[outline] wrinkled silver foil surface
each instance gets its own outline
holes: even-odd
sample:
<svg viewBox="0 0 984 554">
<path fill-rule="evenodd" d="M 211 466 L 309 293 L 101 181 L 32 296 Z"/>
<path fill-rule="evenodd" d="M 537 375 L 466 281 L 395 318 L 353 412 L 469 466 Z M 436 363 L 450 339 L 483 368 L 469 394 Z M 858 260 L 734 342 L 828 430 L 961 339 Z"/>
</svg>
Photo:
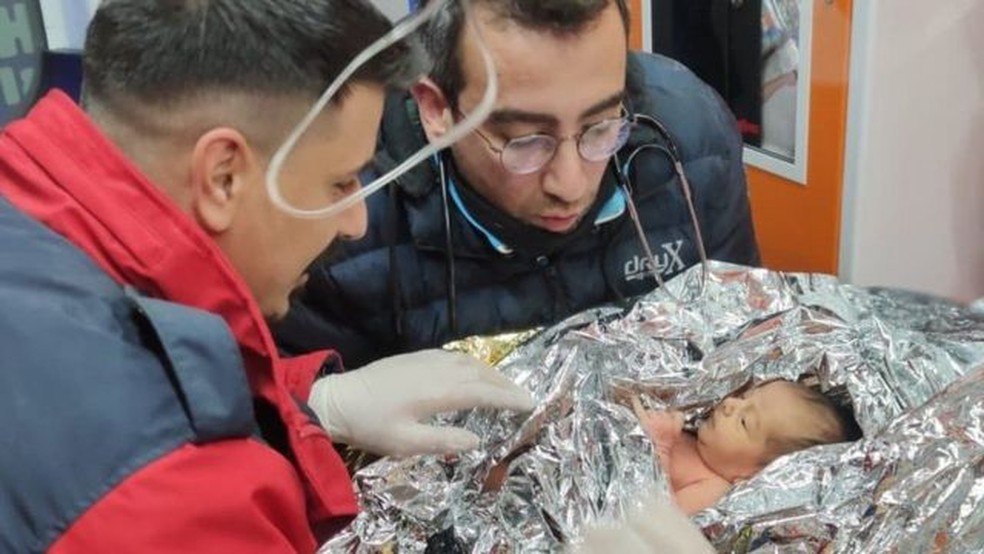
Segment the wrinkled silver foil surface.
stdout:
<svg viewBox="0 0 984 554">
<path fill-rule="evenodd" d="M 984 322 L 954 303 L 900 291 L 856 288 L 818 274 L 789 274 L 712 262 L 706 275 L 697 266 L 668 283 L 669 292 L 655 291 L 627 308 L 610 306 L 585 312 L 547 330 L 506 356 L 498 365 L 502 372 L 534 393 L 540 406 L 531 414 L 498 413 L 482 410 L 440 418 L 474 431 L 483 438 L 483 448 L 454 458 L 429 456 L 401 460 L 383 459 L 359 471 L 354 478 L 364 512 L 343 532 L 323 547 L 322 552 L 554 552 L 575 541 L 586 523 L 622 514 L 648 486 L 667 487 L 650 443 L 628 406 L 628 399 L 640 393 L 650 406 L 682 409 L 693 421 L 720 399 L 753 380 L 809 376 L 830 396 L 853 407 L 866 438 L 858 442 L 815 447 L 779 459 L 694 518 L 720 552 L 982 552 L 984 543 Z M 496 464 L 504 469 L 499 489 L 489 476 Z M 692 299 L 681 305 L 674 298 Z"/>
</svg>

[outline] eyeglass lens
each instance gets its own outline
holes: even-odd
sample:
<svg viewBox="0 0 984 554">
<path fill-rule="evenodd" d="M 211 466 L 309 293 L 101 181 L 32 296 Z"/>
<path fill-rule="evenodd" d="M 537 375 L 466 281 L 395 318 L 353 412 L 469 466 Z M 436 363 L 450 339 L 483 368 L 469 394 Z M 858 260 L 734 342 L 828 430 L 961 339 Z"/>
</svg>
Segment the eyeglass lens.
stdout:
<svg viewBox="0 0 984 554">
<path fill-rule="evenodd" d="M 506 143 L 501 152 L 502 161 L 507 170 L 519 174 L 531 173 L 543 168 L 553 157 L 561 141 L 551 135 L 537 134 L 513 139 Z M 576 137 L 579 155 L 585 160 L 591 162 L 605 161 L 623 145 L 628 137 L 631 126 L 630 120 L 621 118 L 604 120 L 586 129 Z"/>
</svg>

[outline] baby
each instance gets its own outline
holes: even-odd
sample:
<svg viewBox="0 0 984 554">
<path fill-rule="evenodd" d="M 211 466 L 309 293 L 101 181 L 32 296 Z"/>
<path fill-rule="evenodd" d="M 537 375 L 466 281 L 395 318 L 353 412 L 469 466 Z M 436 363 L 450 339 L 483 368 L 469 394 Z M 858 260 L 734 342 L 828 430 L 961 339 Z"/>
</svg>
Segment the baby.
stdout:
<svg viewBox="0 0 984 554">
<path fill-rule="evenodd" d="M 633 406 L 643 428 L 657 448 L 659 459 L 670 482 L 677 504 L 690 515 L 712 505 L 738 480 L 749 478 L 778 457 L 819 444 L 826 444 L 859 439 L 861 434 L 857 424 L 849 413 L 840 409 L 824 395 L 802 384 L 777 380 L 769 381 L 724 399 L 700 425 L 695 435 L 683 432 L 683 415 L 676 411 L 656 411 L 644 409 L 638 399 L 633 399 Z"/>
</svg>

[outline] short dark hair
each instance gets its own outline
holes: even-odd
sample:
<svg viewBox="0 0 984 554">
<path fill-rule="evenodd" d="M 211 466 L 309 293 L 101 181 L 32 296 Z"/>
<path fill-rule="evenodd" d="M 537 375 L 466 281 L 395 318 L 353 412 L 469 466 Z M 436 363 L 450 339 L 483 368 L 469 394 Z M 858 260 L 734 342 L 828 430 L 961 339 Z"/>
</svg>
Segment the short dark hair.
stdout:
<svg viewBox="0 0 984 554">
<path fill-rule="evenodd" d="M 801 430 L 801 435 L 785 437 L 775 437 L 771 445 L 773 449 L 771 453 L 775 457 L 801 450 L 817 445 L 859 440 L 862 436 L 862 432 L 851 410 L 838 404 L 817 389 L 800 382 L 786 382 L 799 394 L 800 398 L 813 407 L 816 415 L 811 428 Z"/>
<path fill-rule="evenodd" d="M 613 3 L 618 7 L 627 36 L 630 22 L 627 0 L 472 0 L 472 6 L 482 6 L 490 9 L 501 19 L 513 22 L 525 28 L 563 35 L 579 33 Z M 430 77 L 441 88 L 452 108 L 457 107 L 458 96 L 464 87 L 460 48 L 464 16 L 463 10 L 459 2 L 449 1 L 442 6 L 439 11 L 425 26 L 422 32 L 422 40 L 432 62 Z"/>
<path fill-rule="evenodd" d="M 288 95 L 317 97 L 358 53 L 392 27 L 390 21 L 365 0 L 104 0 L 89 26 L 83 57 L 83 103 L 93 100 L 110 109 L 117 100 L 163 105 L 211 92 L 233 92 L 273 96 Z M 412 43 L 404 41 L 392 46 L 362 67 L 350 81 L 376 84 L 388 88 L 405 88 L 426 70 Z"/>
</svg>

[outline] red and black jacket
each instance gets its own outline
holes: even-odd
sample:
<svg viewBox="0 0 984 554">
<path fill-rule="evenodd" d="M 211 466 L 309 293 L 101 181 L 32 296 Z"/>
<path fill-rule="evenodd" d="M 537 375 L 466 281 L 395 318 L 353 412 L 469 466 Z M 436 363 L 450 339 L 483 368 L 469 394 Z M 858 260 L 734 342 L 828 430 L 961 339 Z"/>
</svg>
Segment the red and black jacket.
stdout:
<svg viewBox="0 0 984 554">
<path fill-rule="evenodd" d="M 66 96 L 52 92 L 28 116 L 0 133 L 0 422 L 0 552 L 308 552 L 358 511 L 349 477 L 328 436 L 301 407 L 328 352 L 291 360 L 280 360 L 266 324 L 242 279 L 208 237 L 148 181 Z"/>
</svg>

